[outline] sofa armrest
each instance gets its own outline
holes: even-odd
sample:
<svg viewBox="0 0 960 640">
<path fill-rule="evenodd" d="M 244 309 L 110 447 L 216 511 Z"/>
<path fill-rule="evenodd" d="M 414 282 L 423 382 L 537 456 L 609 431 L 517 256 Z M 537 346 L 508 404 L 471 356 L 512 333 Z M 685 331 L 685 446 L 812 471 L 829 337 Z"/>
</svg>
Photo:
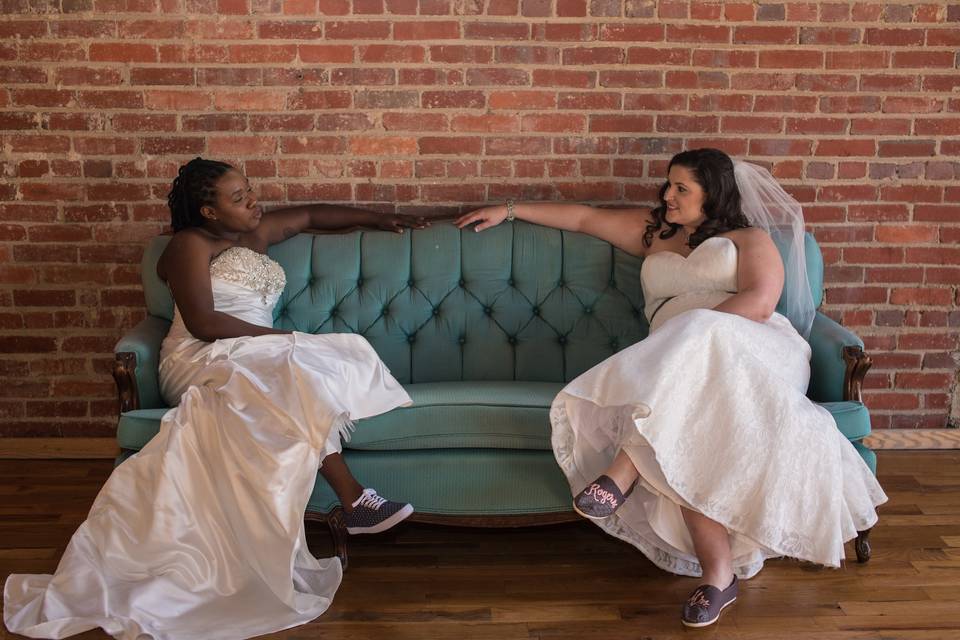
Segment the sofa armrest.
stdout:
<svg viewBox="0 0 960 640">
<path fill-rule="evenodd" d="M 820 402 L 831 402 L 852 400 L 861 401 L 862 381 L 872 363 L 871 359 L 864 353 L 862 340 L 855 334 L 818 311 L 814 320 L 809 339 L 812 351 L 811 362 L 811 377 L 809 392 L 811 398 Z"/>
<path fill-rule="evenodd" d="M 155 408 L 164 406 L 159 390 L 158 373 L 160 346 L 169 329 L 170 322 L 165 319 L 154 316 L 147 316 L 120 339 L 114 348 L 116 359 L 113 374 L 117 385 L 121 412 L 139 409 Z"/>
</svg>

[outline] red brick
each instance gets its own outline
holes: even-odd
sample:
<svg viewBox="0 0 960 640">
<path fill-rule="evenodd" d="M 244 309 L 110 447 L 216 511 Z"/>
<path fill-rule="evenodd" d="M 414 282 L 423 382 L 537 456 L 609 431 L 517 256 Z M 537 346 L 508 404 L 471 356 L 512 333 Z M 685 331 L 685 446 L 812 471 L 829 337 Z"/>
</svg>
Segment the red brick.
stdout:
<svg viewBox="0 0 960 640">
<path fill-rule="evenodd" d="M 455 39 L 460 38 L 460 23 L 456 21 L 432 21 L 428 22 L 398 22 L 393 25 L 393 37 L 397 40 L 415 40 L 422 41 L 426 40 Z"/>
<path fill-rule="evenodd" d="M 484 22 L 468 22 L 464 24 L 463 35 L 464 39 L 475 40 L 504 40 L 508 41 L 525 40 L 529 39 L 530 35 L 530 29 L 529 25 L 522 23 Z"/>
<path fill-rule="evenodd" d="M 910 185 L 904 185 L 900 186 L 882 186 L 880 195 L 882 200 L 890 202 L 895 202 L 899 201 L 915 203 L 920 202 L 941 202 L 943 199 L 943 188 L 938 186 Z"/>
<path fill-rule="evenodd" d="M 895 75 L 869 74 L 865 74 L 861 76 L 861 91 L 914 91 L 919 90 L 920 86 L 919 77 L 912 75 L 905 75 L 901 76 Z"/>
<path fill-rule="evenodd" d="M 520 131 L 519 119 L 515 116 L 494 114 L 472 115 L 465 114 L 453 116 L 450 125 L 451 131 L 486 132 L 505 132 Z"/>
<path fill-rule="evenodd" d="M 337 21 L 325 23 L 325 39 L 372 40 L 383 40 L 389 38 L 391 27 L 390 22 L 374 21 L 364 21 L 342 22 Z"/>
<path fill-rule="evenodd" d="M 554 114 L 547 115 L 535 114 L 523 116 L 521 123 L 521 131 L 546 132 L 560 132 L 575 133 L 584 131 L 586 124 L 586 116 L 577 114 L 566 115 Z"/>
<path fill-rule="evenodd" d="M 887 289 L 882 287 L 872 287 L 859 286 L 855 287 L 831 287 L 826 292 L 826 304 L 882 304 L 887 302 Z"/>
<path fill-rule="evenodd" d="M 477 91 L 424 91 L 421 98 L 423 108 L 481 108 L 485 106 L 485 96 L 483 92 Z"/>
<path fill-rule="evenodd" d="M 798 33 L 796 27 L 776 26 L 739 26 L 734 29 L 733 36 L 733 43 L 738 44 L 798 44 Z"/>
<path fill-rule="evenodd" d="M 881 46 L 920 46 L 924 44 L 926 30 L 918 28 L 917 29 L 895 28 L 866 28 L 864 34 L 863 42 L 868 45 Z"/>
<path fill-rule="evenodd" d="M 493 57 L 493 48 L 489 46 L 436 45 L 429 47 L 430 56 L 430 60 L 434 62 L 455 63 L 488 63 L 492 61 Z"/>
<path fill-rule="evenodd" d="M 725 20 L 732 22 L 735 21 L 753 21 L 755 16 L 755 5 L 751 2 L 725 2 L 723 6 Z"/>
<path fill-rule="evenodd" d="M 481 202 L 486 199 L 486 195 L 484 186 L 475 184 L 451 185 L 434 185 L 423 185 L 421 197 L 425 202 L 451 202 L 460 203 Z"/>
<path fill-rule="evenodd" d="M 724 116 L 721 121 L 721 130 L 725 133 L 781 133 L 783 130 L 783 119 L 778 117 L 731 116 Z"/>
<path fill-rule="evenodd" d="M 957 341 L 957 337 L 954 335 L 939 333 L 924 333 L 920 334 L 900 334 L 897 339 L 897 346 L 902 349 L 913 350 L 952 349 L 956 347 Z"/>
<path fill-rule="evenodd" d="M 927 97 L 917 97 L 887 96 L 883 98 L 882 109 L 883 113 L 906 113 L 910 114 L 923 113 L 933 113 L 942 111 L 944 104 L 943 100 L 939 98 Z"/>
<path fill-rule="evenodd" d="M 531 82 L 527 71 L 520 69 L 515 69 L 500 67 L 496 68 L 489 68 L 471 69 L 467 70 L 466 79 L 466 84 L 472 86 L 493 86 L 497 87 L 510 86 L 528 86 Z"/>
<path fill-rule="evenodd" d="M 860 44 L 862 37 L 861 29 L 851 28 L 820 27 L 805 27 L 800 30 L 799 43 L 806 45 L 835 45 L 848 46 Z"/>
<path fill-rule="evenodd" d="M 534 28 L 533 38 L 538 40 L 575 42 L 576 41 L 589 41 L 597 38 L 597 26 L 593 24 L 553 23 L 547 23 Z"/>
<path fill-rule="evenodd" d="M 654 121 L 653 117 L 644 115 L 591 115 L 589 122 L 589 132 L 651 132 L 653 129 Z"/>
<path fill-rule="evenodd" d="M 262 39 L 308 40 L 323 39 L 322 22 L 308 20 L 302 21 L 274 21 L 266 20 L 257 23 L 257 38 Z"/>
<path fill-rule="evenodd" d="M 708 25 L 698 25 L 668 24 L 666 30 L 665 38 L 667 42 L 723 43 L 729 43 L 731 38 L 731 30 L 728 26 Z"/>
<path fill-rule="evenodd" d="M 610 47 L 578 47 L 563 50 L 562 60 L 564 65 L 601 65 L 622 64 L 625 59 L 625 50 L 620 48 Z"/>
<path fill-rule="evenodd" d="M 546 138 L 516 137 L 505 138 L 491 137 L 485 138 L 485 155 L 547 155 L 550 151 L 550 140 Z"/>
<path fill-rule="evenodd" d="M 760 68 L 782 68 L 786 69 L 809 68 L 820 68 L 824 67 L 823 53 L 819 51 L 801 50 L 765 50 L 760 51 L 758 63 Z"/>
<path fill-rule="evenodd" d="M 327 136 L 292 136 L 280 138 L 280 151 L 284 154 L 331 154 L 342 153 L 346 148 L 346 142 L 341 137 Z"/>
<path fill-rule="evenodd" d="M 919 305 L 944 307 L 950 305 L 952 297 L 952 290 L 945 288 L 893 288 L 890 293 L 890 303 L 897 305 Z"/>
<path fill-rule="evenodd" d="M 796 75 L 787 73 L 738 73 L 731 76 L 731 88 L 743 90 L 757 89 L 766 90 L 788 90 L 794 88 L 796 81 Z M 668 81 L 668 87 L 672 85 Z"/>
<path fill-rule="evenodd" d="M 352 199 L 352 194 L 349 184 L 334 183 L 336 184 L 315 184 L 311 185 L 297 184 L 292 184 L 288 186 L 288 193 L 291 201 L 348 201 Z"/>
<path fill-rule="evenodd" d="M 659 24 L 640 24 L 618 23 L 603 24 L 600 28 L 600 39 L 606 41 L 639 42 L 662 42 L 664 39 L 664 27 Z"/>
<path fill-rule="evenodd" d="M 761 139 L 751 140 L 749 144 L 749 155 L 774 156 L 808 156 L 812 154 L 813 145 L 813 141 L 806 139 L 797 139 L 776 138 L 772 139 Z"/>
<path fill-rule="evenodd" d="M 423 137 L 418 140 L 419 150 L 420 154 L 452 154 L 456 155 L 477 154 L 481 154 L 483 147 L 483 140 L 479 137 Z"/>
<path fill-rule="evenodd" d="M 115 62 L 158 62 L 158 54 L 156 46 L 147 44 L 120 42 L 95 42 L 90 45 L 89 58 L 92 61 Z"/>
<path fill-rule="evenodd" d="M 621 106 L 621 94 L 610 92 L 606 93 L 592 92 L 560 92 L 557 97 L 557 109 L 587 110 L 620 110 Z"/>
<path fill-rule="evenodd" d="M 801 118 L 786 118 L 786 133 L 791 134 L 837 134 L 845 132 L 848 120 L 840 118 L 805 117 Z"/>
<path fill-rule="evenodd" d="M 843 157 L 856 156 L 874 156 L 876 153 L 876 142 L 872 140 L 840 139 L 821 139 L 816 142 L 815 156 L 839 156 Z"/>
<path fill-rule="evenodd" d="M 599 72 L 599 86 L 607 88 L 652 88 L 664 86 L 662 72 L 658 70 L 612 70 Z"/>
<path fill-rule="evenodd" d="M 385 136 L 381 137 L 355 137 L 349 141 L 350 152 L 355 155 L 393 155 L 414 154 L 418 151 L 417 139 L 412 137 Z"/>
</svg>

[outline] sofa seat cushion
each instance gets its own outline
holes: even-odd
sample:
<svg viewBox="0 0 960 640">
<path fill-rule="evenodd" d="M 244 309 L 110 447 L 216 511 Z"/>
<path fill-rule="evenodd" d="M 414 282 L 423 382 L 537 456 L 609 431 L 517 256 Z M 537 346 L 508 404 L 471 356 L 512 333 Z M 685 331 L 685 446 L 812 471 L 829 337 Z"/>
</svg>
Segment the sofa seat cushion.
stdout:
<svg viewBox="0 0 960 640">
<path fill-rule="evenodd" d="M 356 430 L 346 448 L 361 450 L 395 450 L 476 448 L 551 450 L 549 407 L 564 383 L 508 381 L 452 381 L 411 384 L 404 386 L 413 401 L 413 406 L 399 408 L 382 415 L 358 421 Z"/>
<path fill-rule="evenodd" d="M 413 406 L 399 408 L 385 414 L 359 421 L 347 449 L 384 451 L 393 450 L 472 448 L 551 450 L 549 406 L 562 387 L 563 383 L 521 382 L 456 381 L 410 384 L 405 387 L 414 402 Z M 139 450 L 159 431 L 160 421 L 169 408 L 133 410 L 122 414 L 118 426 L 118 443 L 122 449 Z M 850 440 L 858 440 L 870 434 L 870 419 L 866 407 L 860 402 L 820 402 L 833 416 L 841 432 Z"/>
<path fill-rule="evenodd" d="M 549 416 L 550 404 L 564 383 L 502 381 L 457 381 L 412 384 L 405 386 L 414 404 L 374 417 L 358 421 L 356 430 L 346 448 L 365 450 L 392 450 L 476 448 L 551 450 Z M 139 450 L 159 431 L 160 421 L 169 408 L 128 411 L 121 415 L 118 427 L 118 441 L 122 449 Z"/>
</svg>

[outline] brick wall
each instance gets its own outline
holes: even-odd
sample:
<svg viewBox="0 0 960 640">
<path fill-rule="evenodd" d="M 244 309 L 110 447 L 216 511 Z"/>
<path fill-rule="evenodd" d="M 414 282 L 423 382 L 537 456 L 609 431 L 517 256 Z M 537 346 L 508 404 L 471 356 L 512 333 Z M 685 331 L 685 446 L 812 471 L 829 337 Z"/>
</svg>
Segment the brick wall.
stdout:
<svg viewBox="0 0 960 640">
<path fill-rule="evenodd" d="M 960 309 L 960 5 L 943 2 L 735 2 L 626 0 L 0 0 L 0 142 L 0 436 L 111 436 L 116 408 L 110 370 L 116 337 L 144 315 L 138 265 L 144 240 L 164 230 L 167 185 L 180 163 L 198 154 L 239 163 L 267 202 L 340 201 L 431 213 L 504 198 L 585 200 L 597 203 L 651 202 L 671 153 L 706 144 L 767 164 L 801 202 L 828 261 L 825 311 L 862 334 L 874 358 L 867 397 L 877 427 L 942 427 L 958 420 L 957 380 Z"/>
</svg>

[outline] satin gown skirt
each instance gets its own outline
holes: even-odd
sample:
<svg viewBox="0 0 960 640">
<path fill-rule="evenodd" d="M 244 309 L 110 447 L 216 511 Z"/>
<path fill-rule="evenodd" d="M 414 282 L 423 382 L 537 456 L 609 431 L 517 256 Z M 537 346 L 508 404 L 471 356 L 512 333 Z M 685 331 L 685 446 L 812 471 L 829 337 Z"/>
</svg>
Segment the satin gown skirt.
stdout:
<svg viewBox="0 0 960 640">
<path fill-rule="evenodd" d="M 362 336 L 296 334 L 219 340 L 166 365 L 165 382 L 175 385 L 178 377 L 191 382 L 178 407 L 165 416 L 158 436 L 114 471 L 71 541 L 54 576 L 11 575 L 6 584 L 4 618 L 9 630 L 32 637 L 61 638 L 99 626 L 115 638 L 132 639 L 143 637 L 174 640 L 236 640 L 288 628 L 316 618 L 328 608 L 342 577 L 338 558 L 318 560 L 307 550 L 302 519 L 329 435 L 334 429 L 346 432 L 351 420 L 365 418 L 411 402 Z"/>
<path fill-rule="evenodd" d="M 609 533 L 634 545 L 659 567 L 676 574 L 697 576 L 702 573 L 680 507 L 693 509 L 724 525 L 729 533 L 736 573 L 745 579 L 757 573 L 768 557 L 786 556 L 835 567 L 844 559 L 844 542 L 877 522 L 876 507 L 887 499 L 869 468 L 836 426 L 831 414 L 805 397 L 809 374 L 810 347 L 783 316 L 776 314 L 765 324 L 717 311 L 697 309 L 670 318 L 644 340 L 612 356 L 570 383 L 555 399 L 551 412 L 554 453 L 575 495 L 606 470 L 619 450 L 624 449 L 641 473 L 640 483 L 615 515 L 597 524 Z"/>
</svg>

